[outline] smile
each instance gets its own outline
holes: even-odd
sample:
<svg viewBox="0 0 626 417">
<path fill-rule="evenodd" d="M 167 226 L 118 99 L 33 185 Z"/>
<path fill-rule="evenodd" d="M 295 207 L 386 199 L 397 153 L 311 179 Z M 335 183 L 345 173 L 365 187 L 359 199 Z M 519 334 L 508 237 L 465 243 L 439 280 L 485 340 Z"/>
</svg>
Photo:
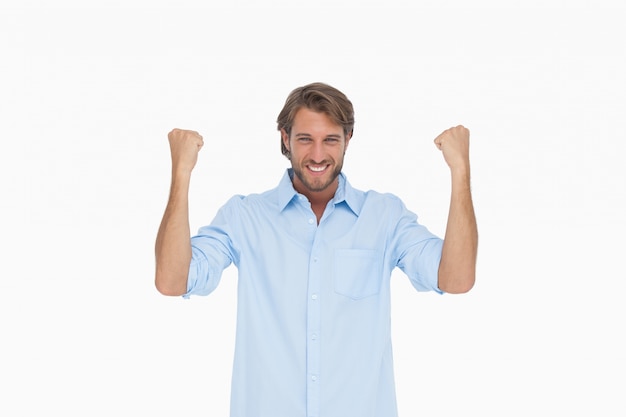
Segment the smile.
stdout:
<svg viewBox="0 0 626 417">
<path fill-rule="evenodd" d="M 328 167 L 328 165 L 324 165 L 324 166 L 317 167 L 313 166 L 308 166 L 309 169 L 314 172 L 321 172 L 327 169 Z"/>
</svg>

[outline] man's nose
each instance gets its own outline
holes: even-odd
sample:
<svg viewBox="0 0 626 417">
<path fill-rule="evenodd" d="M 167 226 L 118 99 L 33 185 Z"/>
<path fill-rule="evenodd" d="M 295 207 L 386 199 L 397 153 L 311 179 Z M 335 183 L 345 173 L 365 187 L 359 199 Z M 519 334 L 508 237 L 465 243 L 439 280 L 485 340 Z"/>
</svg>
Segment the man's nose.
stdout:
<svg viewBox="0 0 626 417">
<path fill-rule="evenodd" d="M 311 154 L 311 159 L 316 162 L 322 162 L 325 158 L 324 141 L 314 142 Z"/>
</svg>

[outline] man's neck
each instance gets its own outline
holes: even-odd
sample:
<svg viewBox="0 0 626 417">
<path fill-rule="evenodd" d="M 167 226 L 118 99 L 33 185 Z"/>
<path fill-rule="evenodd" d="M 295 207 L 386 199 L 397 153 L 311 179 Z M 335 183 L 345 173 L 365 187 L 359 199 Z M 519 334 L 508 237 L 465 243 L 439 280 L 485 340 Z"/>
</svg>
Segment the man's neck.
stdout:
<svg viewBox="0 0 626 417">
<path fill-rule="evenodd" d="M 332 184 L 322 191 L 311 191 L 302 185 L 296 175 L 292 180 L 293 186 L 296 191 L 306 196 L 310 203 L 312 209 L 316 215 L 318 224 L 329 201 L 333 199 L 338 188 L 339 180 L 338 178 L 334 180 Z"/>
</svg>

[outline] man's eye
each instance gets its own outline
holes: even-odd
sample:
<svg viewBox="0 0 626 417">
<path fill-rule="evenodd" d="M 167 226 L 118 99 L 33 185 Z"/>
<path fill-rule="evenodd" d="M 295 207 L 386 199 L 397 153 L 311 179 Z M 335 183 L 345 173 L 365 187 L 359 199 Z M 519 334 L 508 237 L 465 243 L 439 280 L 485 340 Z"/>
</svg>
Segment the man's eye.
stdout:
<svg viewBox="0 0 626 417">
<path fill-rule="evenodd" d="M 337 138 L 326 138 L 326 140 L 325 138 L 326 142 L 337 142 L 340 140 Z"/>
</svg>

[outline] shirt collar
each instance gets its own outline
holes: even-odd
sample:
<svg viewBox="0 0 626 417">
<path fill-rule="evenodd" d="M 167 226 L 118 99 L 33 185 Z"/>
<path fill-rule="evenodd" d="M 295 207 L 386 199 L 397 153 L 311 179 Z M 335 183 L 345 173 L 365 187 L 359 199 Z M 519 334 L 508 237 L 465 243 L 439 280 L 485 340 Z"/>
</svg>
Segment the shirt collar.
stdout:
<svg viewBox="0 0 626 417">
<path fill-rule="evenodd" d="M 343 202 L 352 210 L 355 215 L 359 215 L 364 202 L 364 195 L 353 188 L 347 180 L 345 175 L 342 171 L 338 178 L 339 182 L 338 187 L 332 202 L 336 205 Z M 282 211 L 298 194 L 294 188 L 292 182 L 293 170 L 288 168 L 282 178 L 278 186 L 278 198 L 279 210 Z"/>
</svg>

